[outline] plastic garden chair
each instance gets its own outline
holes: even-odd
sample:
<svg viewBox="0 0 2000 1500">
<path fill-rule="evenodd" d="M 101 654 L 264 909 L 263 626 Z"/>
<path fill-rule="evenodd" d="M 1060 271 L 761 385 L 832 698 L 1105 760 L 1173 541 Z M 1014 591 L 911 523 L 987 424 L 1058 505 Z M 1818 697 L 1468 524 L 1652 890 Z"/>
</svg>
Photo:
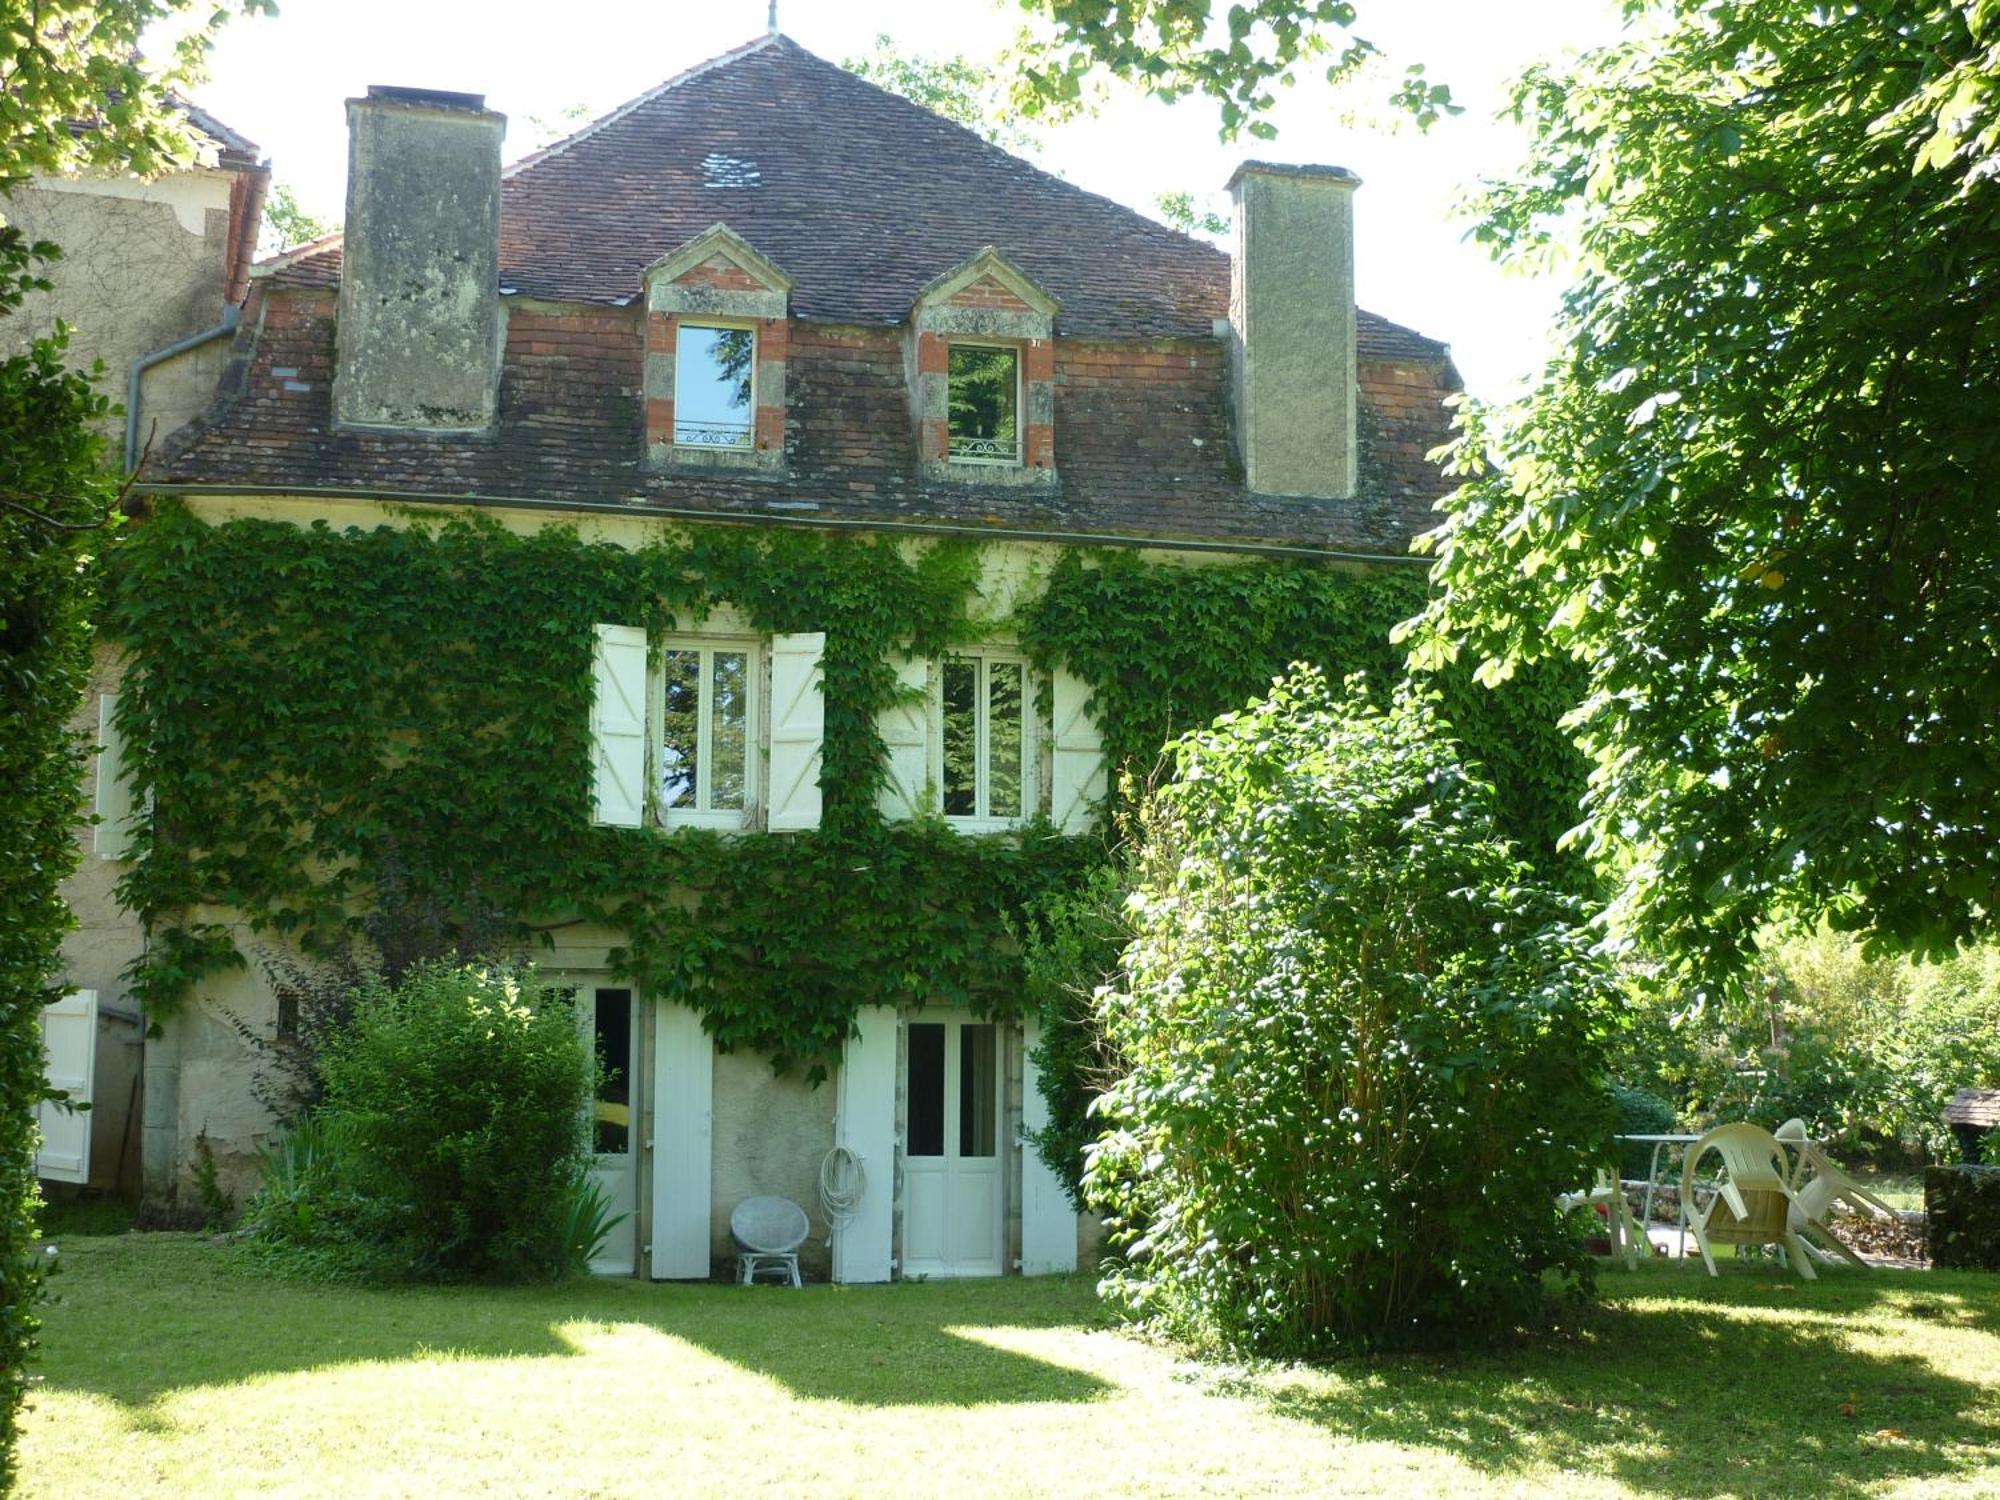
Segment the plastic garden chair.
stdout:
<svg viewBox="0 0 2000 1500">
<path fill-rule="evenodd" d="M 1795 1201 L 1789 1181 L 1783 1148 L 1771 1133 L 1753 1124 L 1733 1123 L 1712 1128 L 1691 1147 L 1685 1158 L 1681 1207 L 1710 1276 L 1718 1275 L 1712 1245 L 1776 1245 L 1785 1251 L 1789 1264 L 1807 1281 L 1818 1277 L 1792 1219 Z M 1705 1204 L 1696 1206 L 1697 1168 L 1704 1157 L 1712 1152 L 1721 1157 L 1724 1174 Z"/>
<path fill-rule="evenodd" d="M 1830 1264 L 1836 1257 L 1825 1253 L 1818 1242 L 1823 1240 L 1840 1257 L 1864 1269 L 1868 1263 L 1832 1233 L 1828 1221 L 1835 1204 L 1844 1200 L 1892 1218 L 1896 1216 L 1886 1203 L 1860 1186 L 1810 1139 L 1803 1121 L 1794 1118 L 1779 1127 L 1775 1139 L 1797 1149 L 1798 1155 L 1790 1184 L 1794 1199 L 1791 1211 L 1791 1227 L 1804 1238 L 1808 1249 Z"/>
<path fill-rule="evenodd" d="M 1606 1206 L 1607 1233 L 1614 1255 L 1623 1259 L 1628 1269 L 1635 1270 L 1639 1254 L 1650 1251 L 1650 1242 L 1643 1237 L 1632 1219 L 1622 1183 L 1612 1173 L 1600 1170 L 1591 1189 L 1560 1194 L 1557 1201 L 1560 1208 L 1567 1212 L 1582 1207 Z"/>
<path fill-rule="evenodd" d="M 753 1285 L 760 1273 L 774 1271 L 787 1276 L 792 1287 L 802 1287 L 797 1251 L 810 1232 L 810 1222 L 803 1208 L 791 1200 L 778 1196 L 759 1196 L 742 1201 L 731 1214 L 730 1228 L 739 1250 L 737 1258 L 740 1284 Z"/>
</svg>

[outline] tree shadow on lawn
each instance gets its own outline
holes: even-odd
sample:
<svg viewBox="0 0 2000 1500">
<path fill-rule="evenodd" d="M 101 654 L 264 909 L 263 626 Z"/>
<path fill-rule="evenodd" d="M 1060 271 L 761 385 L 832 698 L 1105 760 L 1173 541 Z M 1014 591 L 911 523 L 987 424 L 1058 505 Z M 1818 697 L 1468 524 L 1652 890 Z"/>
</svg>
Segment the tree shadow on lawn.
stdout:
<svg viewBox="0 0 2000 1500">
<path fill-rule="evenodd" d="M 1974 1328 L 1986 1320 L 1948 1307 L 1957 1298 L 1855 1276 L 1810 1288 L 1782 1280 L 1782 1270 L 1741 1268 L 1719 1287 L 1705 1278 L 1653 1280 L 1642 1288 L 1651 1301 L 1611 1300 L 1585 1315 L 1571 1332 L 1497 1355 L 1443 1359 L 1406 1358 L 1336 1365 L 1322 1381 L 1311 1373 L 1254 1381 L 1273 1410 L 1353 1439 L 1445 1451 L 1484 1471 L 1524 1475 L 1557 1470 L 1614 1478 L 1639 1493 L 1684 1496 L 1860 1495 L 1914 1477 L 2000 1477 L 2000 1399 L 1990 1387 L 1938 1372 L 1918 1350 L 1893 1354 L 1862 1349 L 1856 1324 L 1837 1320 L 1883 1302 L 1885 1313 L 1918 1316 L 1900 1294 L 1934 1306 L 1946 1324 Z"/>
<path fill-rule="evenodd" d="M 975 1405 L 1002 1402 L 1093 1400 L 1112 1388 L 1092 1374 L 982 1342 L 986 1330 L 1074 1327 L 1105 1322 L 1086 1290 L 1047 1288 L 1014 1280 L 980 1285 L 783 1289 L 592 1280 L 551 1288 L 438 1287 L 379 1289 L 274 1278 L 191 1236 L 149 1235 L 77 1244 L 47 1315 L 40 1371 L 49 1388 L 95 1392 L 134 1410 L 140 1426 L 160 1399 L 175 1392 L 342 1365 L 450 1356 L 473 1359 L 574 1358 L 582 1355 L 571 1325 L 642 1326 L 748 1371 L 775 1379 L 800 1398 L 868 1405 Z"/>
</svg>

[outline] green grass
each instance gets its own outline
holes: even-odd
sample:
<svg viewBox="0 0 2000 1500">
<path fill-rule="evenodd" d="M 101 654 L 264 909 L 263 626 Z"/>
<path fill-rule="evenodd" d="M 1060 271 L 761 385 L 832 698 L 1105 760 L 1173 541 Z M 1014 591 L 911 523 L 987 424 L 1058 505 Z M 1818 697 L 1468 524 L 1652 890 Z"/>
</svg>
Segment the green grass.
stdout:
<svg viewBox="0 0 2000 1500">
<path fill-rule="evenodd" d="M 268 1280 L 197 1236 L 133 1235 L 66 1242 L 24 1445 L 27 1496 L 845 1494 L 1037 1495 L 1356 1494 L 1387 1495 L 2000 1496 L 2000 1278 L 1934 1273 L 1838 1273 L 1801 1286 L 1767 1263 L 1730 1262 L 1721 1282 L 1666 1265 L 1603 1274 L 1607 1302 L 1572 1331 L 1500 1356 L 1359 1362 L 1321 1368 L 1204 1366 L 1114 1329 L 1083 1279 L 789 1290 L 595 1283 L 554 1290 L 371 1291 Z"/>
<path fill-rule="evenodd" d="M 1859 1183 L 1896 1210 L 1917 1211 L 1925 1208 L 1922 1170 L 1881 1170 L 1870 1168 L 1850 1169 L 1851 1173 Z"/>
</svg>

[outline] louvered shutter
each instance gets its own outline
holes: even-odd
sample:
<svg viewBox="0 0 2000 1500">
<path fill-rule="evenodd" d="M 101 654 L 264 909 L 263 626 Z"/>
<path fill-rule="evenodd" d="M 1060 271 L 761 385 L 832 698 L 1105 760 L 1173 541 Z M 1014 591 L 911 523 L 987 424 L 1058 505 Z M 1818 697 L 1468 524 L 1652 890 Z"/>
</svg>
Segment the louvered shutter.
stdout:
<svg viewBox="0 0 2000 1500">
<path fill-rule="evenodd" d="M 893 820 L 908 819 L 925 810 L 925 794 L 929 781 L 929 743 L 928 662 L 920 658 L 899 657 L 893 662 L 903 699 L 878 715 L 878 732 L 885 748 L 887 778 L 878 798 L 878 809 L 885 818 Z"/>
<path fill-rule="evenodd" d="M 593 820 L 599 824 L 627 827 L 641 826 L 645 808 L 646 635 L 640 627 L 597 624 L 593 664 L 594 693 L 591 726 L 594 773 Z"/>
<path fill-rule="evenodd" d="M 97 996 L 95 990 L 75 990 L 42 1010 L 42 1034 L 45 1051 L 45 1077 L 49 1087 L 62 1092 L 70 1103 L 87 1105 L 91 1102 L 97 1019 Z M 36 1158 L 37 1176 L 48 1180 L 87 1185 L 89 1177 L 92 1114 L 87 1110 L 70 1110 L 54 1099 L 41 1102 L 38 1113 L 42 1143 Z"/>
<path fill-rule="evenodd" d="M 1021 1142 L 1022 1218 L 1022 1273 L 1029 1276 L 1073 1272 L 1077 1265 L 1077 1215 L 1062 1181 L 1043 1159 L 1032 1138 Z M 1040 1088 L 1035 1054 L 1039 1043 L 1039 1024 L 1031 1020 L 1025 1023 L 1023 1037 L 1022 1134 L 1027 1138 L 1049 1125 L 1049 1108 Z"/>
<path fill-rule="evenodd" d="M 134 799 L 127 766 L 123 736 L 115 721 L 120 694 L 107 692 L 100 697 L 100 706 L 94 808 L 98 821 L 93 831 L 93 851 L 103 859 L 129 859 L 136 823 Z"/>
<path fill-rule="evenodd" d="M 1097 722 L 1089 710 L 1090 691 L 1086 683 L 1059 667 L 1053 675 L 1052 725 L 1053 729 L 1051 818 L 1065 832 L 1088 832 L 1105 793 L 1106 777 L 1102 739 Z"/>
<path fill-rule="evenodd" d="M 820 785 L 824 729 L 822 670 L 825 636 L 818 632 L 774 637 L 771 655 L 771 700 L 769 770 L 768 829 L 773 832 L 817 829 L 820 821 L 822 799 Z"/>
</svg>

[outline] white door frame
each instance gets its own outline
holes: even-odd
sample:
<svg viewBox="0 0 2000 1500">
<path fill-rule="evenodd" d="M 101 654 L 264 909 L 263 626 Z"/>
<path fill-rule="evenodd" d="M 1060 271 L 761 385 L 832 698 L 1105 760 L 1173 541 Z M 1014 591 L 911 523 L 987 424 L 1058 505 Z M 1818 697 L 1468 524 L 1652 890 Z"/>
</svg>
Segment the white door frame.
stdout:
<svg viewBox="0 0 2000 1500">
<path fill-rule="evenodd" d="M 999 1275 L 1005 1273 L 1007 1181 L 1011 1156 L 1005 1130 L 1005 1090 L 1010 1026 L 975 1017 L 969 1011 L 927 1008 L 905 1018 L 900 1077 L 904 1108 L 898 1155 L 902 1175 L 901 1268 L 904 1277 L 963 1277 Z M 923 1026 L 942 1027 L 940 1154 L 912 1154 L 914 1031 Z M 993 1042 L 990 1112 L 983 1155 L 966 1155 L 961 1112 L 965 1075 L 962 1039 L 968 1026 L 991 1027 Z"/>
<path fill-rule="evenodd" d="M 609 1201 L 611 1214 L 623 1215 L 588 1268 L 595 1274 L 611 1276 L 636 1276 L 640 1238 L 640 1197 L 643 1103 L 648 1080 L 642 1060 L 643 1044 L 641 997 L 637 986 L 599 972 L 560 970 L 541 972 L 538 981 L 553 988 L 569 991 L 575 999 L 577 1024 L 588 1045 L 595 1047 L 597 994 L 599 990 L 622 991 L 628 995 L 629 1059 L 626 1083 L 626 1152 L 592 1154 L 592 1176 Z M 590 1127 L 594 1136 L 599 1119 L 595 1100 Z"/>
</svg>

